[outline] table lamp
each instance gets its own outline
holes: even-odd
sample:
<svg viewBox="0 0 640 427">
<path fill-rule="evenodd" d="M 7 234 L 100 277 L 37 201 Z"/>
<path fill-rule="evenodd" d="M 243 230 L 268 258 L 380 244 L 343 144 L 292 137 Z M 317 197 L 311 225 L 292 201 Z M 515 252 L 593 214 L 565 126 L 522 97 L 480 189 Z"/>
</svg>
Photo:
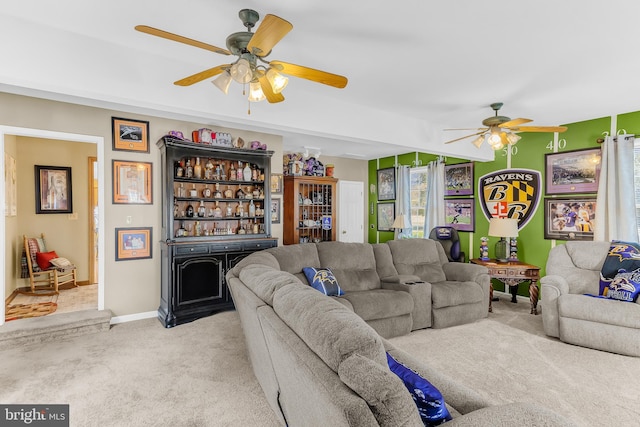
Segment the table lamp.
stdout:
<svg viewBox="0 0 640 427">
<path fill-rule="evenodd" d="M 508 241 L 504 238 L 511 237 L 518 237 L 518 220 L 510 218 L 491 218 L 490 221 L 488 235 L 495 237 L 500 237 L 500 239 L 495 246 L 495 258 L 500 262 L 506 262 L 509 260 Z"/>
<path fill-rule="evenodd" d="M 395 218 L 391 228 L 398 230 L 398 238 L 402 237 L 402 230 L 408 228 L 410 228 L 410 224 L 408 223 L 408 219 L 405 215 L 401 213 Z"/>
</svg>

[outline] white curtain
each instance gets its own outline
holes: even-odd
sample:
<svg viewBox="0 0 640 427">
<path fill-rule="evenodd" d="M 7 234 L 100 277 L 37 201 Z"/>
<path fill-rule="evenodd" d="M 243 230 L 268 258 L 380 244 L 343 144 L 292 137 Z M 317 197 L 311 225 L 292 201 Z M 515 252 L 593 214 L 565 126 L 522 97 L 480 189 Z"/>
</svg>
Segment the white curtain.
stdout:
<svg viewBox="0 0 640 427">
<path fill-rule="evenodd" d="M 599 179 L 594 232 L 594 240 L 603 241 L 618 240 L 638 242 L 638 234 L 636 214 L 634 180 L 634 135 L 620 135 L 616 137 L 607 137 L 603 143 L 602 150 L 601 169 Z"/>
<path fill-rule="evenodd" d="M 410 237 L 412 234 L 411 213 L 410 174 L 410 167 L 401 165 L 397 167 L 396 175 L 397 173 L 397 194 L 395 208 L 395 214 L 396 218 L 400 215 L 404 215 L 404 228 L 394 230 L 396 239 L 404 237 Z"/>
<path fill-rule="evenodd" d="M 445 181 L 444 162 L 440 159 L 430 162 L 427 166 L 427 193 L 425 211 L 424 238 L 428 238 L 430 231 L 435 227 L 445 225 L 444 197 L 445 185 Z"/>
</svg>

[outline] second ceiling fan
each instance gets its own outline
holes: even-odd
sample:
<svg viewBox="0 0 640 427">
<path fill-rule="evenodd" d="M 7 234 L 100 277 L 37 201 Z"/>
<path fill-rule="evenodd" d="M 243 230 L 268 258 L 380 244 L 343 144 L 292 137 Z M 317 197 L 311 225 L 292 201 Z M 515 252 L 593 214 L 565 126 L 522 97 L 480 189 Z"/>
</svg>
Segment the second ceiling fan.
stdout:
<svg viewBox="0 0 640 427">
<path fill-rule="evenodd" d="M 456 130 L 476 130 L 477 132 L 445 142 L 447 144 L 462 140 L 467 138 L 476 137 L 472 143 L 479 149 L 486 140 L 494 150 L 498 150 L 507 145 L 513 145 L 518 142 L 521 138 L 517 133 L 522 132 L 564 132 L 568 128 L 564 126 L 521 126 L 522 124 L 531 122 L 531 119 L 521 118 L 512 119 L 505 116 L 499 116 L 498 112 L 504 103 L 494 103 L 490 106 L 495 112 L 494 116 L 485 119 L 482 123 L 485 127 L 473 129 L 445 129 L 445 131 Z"/>
<path fill-rule="evenodd" d="M 275 15 L 267 14 L 253 34 L 252 30 L 259 18 L 259 13 L 250 9 L 242 9 L 238 14 L 247 30 L 230 34 L 226 40 L 226 49 L 144 25 L 139 25 L 134 28 L 141 32 L 201 48 L 223 55 L 233 55 L 237 57 L 235 61 L 210 68 L 179 80 L 173 83 L 180 86 L 189 86 L 209 78 L 220 75 L 213 83 L 226 94 L 232 80 L 244 84 L 250 84 L 249 101 L 259 101 L 265 99 L 272 104 L 285 100 L 281 92 L 288 83 L 288 79 L 283 74 L 301 78 L 338 88 L 344 88 L 348 81 L 346 77 L 307 67 L 277 60 L 268 61 L 263 59 L 270 54 L 272 49 L 293 27 L 291 23 Z"/>
</svg>

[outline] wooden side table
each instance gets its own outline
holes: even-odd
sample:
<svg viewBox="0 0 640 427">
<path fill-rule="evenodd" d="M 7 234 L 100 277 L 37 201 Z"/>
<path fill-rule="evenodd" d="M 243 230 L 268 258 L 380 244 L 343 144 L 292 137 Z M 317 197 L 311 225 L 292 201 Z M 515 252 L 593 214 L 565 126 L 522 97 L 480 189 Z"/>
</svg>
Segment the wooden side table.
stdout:
<svg viewBox="0 0 640 427">
<path fill-rule="evenodd" d="M 469 262 L 487 267 L 491 278 L 499 280 L 510 287 L 512 298 L 511 302 L 517 302 L 517 291 L 519 283 L 529 280 L 530 284 L 529 288 L 531 308 L 531 314 L 537 315 L 538 290 L 537 283 L 540 277 L 540 268 L 534 265 L 527 264 L 519 261 L 499 262 L 495 259 L 491 259 L 486 261 L 476 258 Z M 491 283 L 490 294 L 489 312 L 492 312 L 493 286 Z"/>
</svg>

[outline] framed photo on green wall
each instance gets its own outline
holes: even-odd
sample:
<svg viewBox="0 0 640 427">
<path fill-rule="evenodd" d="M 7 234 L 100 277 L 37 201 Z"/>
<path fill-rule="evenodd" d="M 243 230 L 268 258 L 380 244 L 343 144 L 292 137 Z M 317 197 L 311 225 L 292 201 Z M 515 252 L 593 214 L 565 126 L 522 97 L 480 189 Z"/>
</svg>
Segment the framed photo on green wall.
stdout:
<svg viewBox="0 0 640 427">
<path fill-rule="evenodd" d="M 574 198 L 545 198 L 545 206 L 544 239 L 571 240 L 593 240 L 593 228 L 595 221 L 596 201 L 595 197 L 578 197 Z"/>
<path fill-rule="evenodd" d="M 378 231 L 395 231 L 392 227 L 393 223 L 395 219 L 395 203 L 378 203 L 377 220 L 378 225 L 377 227 Z"/>
<path fill-rule="evenodd" d="M 395 167 L 390 167 L 392 168 L 388 168 L 377 170 L 377 180 L 378 200 L 381 201 L 391 200 L 395 200 L 396 196 L 395 185 L 396 180 L 395 175 Z"/>
<path fill-rule="evenodd" d="M 546 186 L 545 190 L 546 194 L 596 193 L 598 189 L 600 168 L 601 166 L 601 148 L 596 148 L 545 154 L 545 179 Z"/>
<path fill-rule="evenodd" d="M 445 203 L 445 216 L 446 224 L 460 231 L 468 231 L 473 232 L 475 227 L 475 199 L 447 199 L 443 202 Z"/>
</svg>

